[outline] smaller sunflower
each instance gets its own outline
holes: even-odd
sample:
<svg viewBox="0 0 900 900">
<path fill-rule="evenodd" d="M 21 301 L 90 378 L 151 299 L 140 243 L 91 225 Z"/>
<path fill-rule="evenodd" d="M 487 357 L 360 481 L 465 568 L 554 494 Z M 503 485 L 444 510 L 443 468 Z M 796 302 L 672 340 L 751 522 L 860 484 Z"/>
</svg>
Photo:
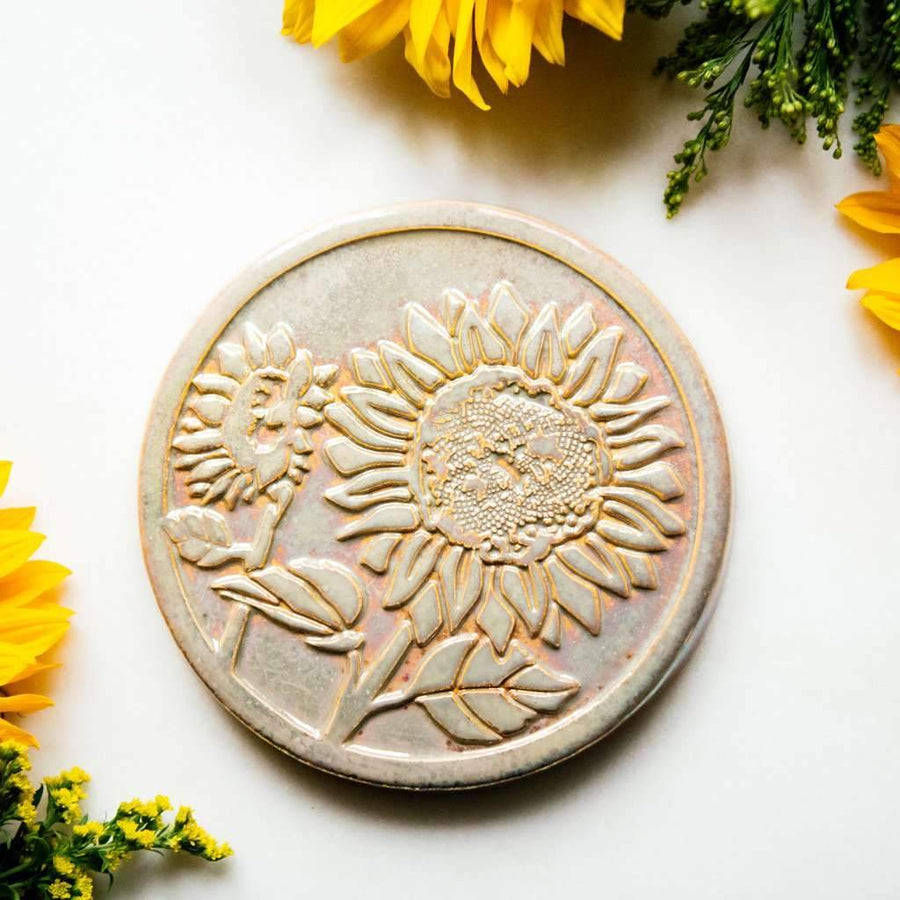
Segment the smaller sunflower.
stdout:
<svg viewBox="0 0 900 900">
<path fill-rule="evenodd" d="M 239 500 L 251 504 L 262 492 L 285 478 L 299 486 L 308 470 L 313 447 L 306 432 L 322 423 L 321 409 L 333 398 L 326 389 L 337 377 L 336 366 L 314 366 L 309 351 L 296 347 L 291 327 L 279 323 L 266 335 L 249 322 L 244 330 L 242 343 L 221 342 L 215 350 L 216 370 L 201 373 L 192 380 L 196 391 L 188 400 L 188 409 L 172 446 L 181 453 L 174 467 L 188 471 L 188 493 L 205 505 L 221 499 L 232 510 Z"/>
<path fill-rule="evenodd" d="M 617 40 L 622 36 L 625 0 L 364 0 L 352 4 L 338 0 L 285 0 L 282 34 L 318 47 L 337 36 L 341 58 L 348 63 L 381 49 L 403 32 L 406 59 L 437 96 L 449 97 L 451 80 L 479 109 L 488 110 L 471 70 L 475 48 L 486 71 L 504 94 L 510 85 L 521 86 L 528 78 L 533 47 L 551 64 L 564 65 L 563 14 L 582 21 Z"/>
<path fill-rule="evenodd" d="M 886 125 L 874 136 L 883 157 L 890 180 L 886 191 L 861 192 L 848 196 L 837 205 L 838 210 L 862 227 L 880 234 L 900 234 L 900 125 Z M 900 258 L 895 258 L 870 268 L 859 270 L 851 274 L 847 284 L 847 289 L 867 289 L 860 302 L 889 327 L 900 331 Z"/>
<path fill-rule="evenodd" d="M 68 569 L 56 563 L 30 559 L 44 541 L 44 536 L 29 530 L 35 515 L 35 508 L 0 508 L 0 687 L 0 740 L 14 740 L 33 746 L 39 745 L 33 735 L 8 721 L 5 715 L 32 713 L 53 704 L 46 696 L 28 693 L 9 693 L 7 686 L 20 683 L 35 674 L 52 666 L 40 658 L 65 635 L 72 611 L 62 607 L 47 595 L 70 573 Z M 11 462 L 0 462 L 0 496 L 4 492 L 11 470 Z"/>
</svg>

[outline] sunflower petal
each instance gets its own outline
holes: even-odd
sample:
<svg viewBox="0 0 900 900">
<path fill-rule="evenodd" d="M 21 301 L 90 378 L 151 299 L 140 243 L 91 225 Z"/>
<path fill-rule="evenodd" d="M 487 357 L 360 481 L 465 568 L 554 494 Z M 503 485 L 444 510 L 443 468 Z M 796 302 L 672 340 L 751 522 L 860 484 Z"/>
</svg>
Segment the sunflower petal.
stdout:
<svg viewBox="0 0 900 900">
<path fill-rule="evenodd" d="M 551 64 L 565 65 L 565 54 L 562 30 L 563 24 L 563 0 L 543 0 L 539 6 L 535 20 L 533 37 L 534 45 L 540 54 Z"/>
<path fill-rule="evenodd" d="M 878 293 L 870 290 L 861 300 L 862 305 L 869 310 L 884 323 L 893 329 L 900 330 L 900 296 Z"/>
<path fill-rule="evenodd" d="M 53 700 L 42 695 L 22 693 L 24 694 L 15 694 L 8 696 L 0 696 L 0 714 L 10 713 L 25 714 L 35 712 L 53 705 Z"/>
<path fill-rule="evenodd" d="M 30 507 L 26 508 L 12 508 L 0 509 L 0 529 L 19 530 L 27 530 L 31 525 L 34 519 L 36 512 L 36 507 Z"/>
<path fill-rule="evenodd" d="M 389 452 L 377 452 L 361 446 L 345 437 L 339 437 L 328 440 L 324 446 L 324 453 L 331 466 L 340 474 L 346 477 L 376 467 L 401 466 L 405 458 L 399 453 Z"/>
<path fill-rule="evenodd" d="M 340 58 L 346 63 L 362 58 L 383 48 L 401 33 L 409 20 L 410 8 L 410 0 L 386 0 L 381 5 L 372 9 L 343 29 L 338 36 Z"/>
<path fill-rule="evenodd" d="M 401 540 L 402 535 L 391 533 L 376 534 L 367 540 L 359 559 L 360 563 L 378 574 L 382 574 L 387 571 L 392 554 Z"/>
<path fill-rule="evenodd" d="M 403 544 L 391 564 L 390 580 L 382 598 L 383 608 L 390 609 L 400 607 L 414 596 L 433 572 L 444 543 L 443 538 L 433 538 L 427 531 L 417 531 Z"/>
<path fill-rule="evenodd" d="M 564 9 L 567 14 L 586 23 L 617 40 L 621 39 L 623 31 L 623 24 L 625 9 L 625 0 L 565 0 Z"/>
<path fill-rule="evenodd" d="M 434 23 L 434 27 L 423 58 L 419 60 L 410 27 L 405 30 L 406 43 L 405 54 L 407 60 L 415 69 L 435 95 L 444 98 L 450 97 L 450 87 L 451 65 L 449 53 L 450 29 L 445 10 L 441 8 Z"/>
<path fill-rule="evenodd" d="M 299 43 L 306 43 L 310 41 L 312 34 L 312 27 L 315 4 L 314 0 L 286 0 L 283 12 L 282 34 L 291 37 Z"/>
<path fill-rule="evenodd" d="M 883 125 L 874 136 L 878 148 L 885 160 L 885 166 L 893 179 L 900 179 L 900 125 Z"/>
<path fill-rule="evenodd" d="M 4 682 L 6 685 L 23 681 L 30 678 L 39 673 L 48 670 L 54 669 L 59 667 L 59 663 L 49 663 L 35 662 L 26 666 L 15 675 L 9 678 Z"/>
<path fill-rule="evenodd" d="M 23 652 L 35 658 L 48 650 L 63 637 L 69 626 L 67 620 L 73 611 L 54 605 L 40 608 L 23 608 L 6 611 L 0 620 L 0 641 L 19 646 Z"/>
<path fill-rule="evenodd" d="M 71 572 L 65 567 L 57 563 L 42 560 L 38 561 L 30 560 L 15 571 L 0 580 L 0 602 L 4 607 L 24 605 L 60 584 Z"/>
<path fill-rule="evenodd" d="M 853 290 L 863 288 L 886 294 L 900 294 L 900 258 L 896 258 L 869 268 L 858 270 L 852 273 L 847 282 L 847 288 Z"/>
<path fill-rule="evenodd" d="M 327 0 L 323 2 L 316 2 L 311 34 L 311 40 L 314 46 L 318 47 L 327 42 L 345 27 L 361 17 L 379 4 L 379 0 Z"/>
<path fill-rule="evenodd" d="M 532 377 L 539 378 L 547 377 L 556 382 L 561 381 L 566 372 L 567 361 L 561 338 L 559 326 L 559 313 L 556 304 L 550 303 L 542 309 L 522 340 L 518 362 Z"/>
<path fill-rule="evenodd" d="M 0 642 L 0 685 L 9 683 L 20 679 L 25 671 L 35 663 L 35 656 L 22 647 L 11 643 Z"/>
<path fill-rule="evenodd" d="M 507 360 L 504 345 L 484 320 L 474 302 L 468 300 L 457 324 L 457 345 L 459 356 L 467 370 L 472 370 L 483 361 L 490 364 L 502 364 Z"/>
<path fill-rule="evenodd" d="M 5 492 L 12 466 L 11 461 L 0 461 L 0 497 Z"/>
<path fill-rule="evenodd" d="M 419 304 L 411 304 L 406 308 L 405 325 L 407 343 L 411 350 L 428 360 L 445 374 L 451 376 L 459 375 L 460 369 L 453 352 L 451 337 L 443 325 Z M 460 28 L 467 8 L 468 10 L 468 23 L 471 28 L 472 8 L 475 0 L 462 0 L 460 7 Z M 454 61 L 454 82 L 459 71 L 459 63 Z M 456 44 L 456 58 L 459 56 L 460 39 L 457 35 Z M 471 74 L 471 56 L 469 56 L 469 74 Z"/>
<path fill-rule="evenodd" d="M 32 734 L 0 717 L 0 741 L 13 741 L 33 747 L 38 748 L 39 744 L 37 740 Z"/>
<path fill-rule="evenodd" d="M 846 197 L 837 206 L 838 210 L 860 226 L 879 233 L 900 233 L 900 195 L 884 192 L 860 192 Z"/>
<path fill-rule="evenodd" d="M 38 548 L 44 540 L 44 536 L 34 532 L 11 529 L 0 530 L 0 578 L 4 577 L 22 566 Z"/>
<path fill-rule="evenodd" d="M 451 631 L 456 631 L 481 595 L 484 578 L 483 566 L 478 556 L 465 550 L 459 546 L 454 546 L 444 555 L 437 569 L 442 594 L 447 610 Z"/>
<path fill-rule="evenodd" d="M 426 56 L 442 5 L 441 0 L 414 0 L 411 4 L 409 22 L 409 32 L 414 52 L 415 64 L 417 68 L 424 66 Z"/>
<path fill-rule="evenodd" d="M 549 598 L 546 584 L 537 565 L 524 568 L 516 566 L 506 565 L 499 570 L 499 587 L 504 598 L 515 610 L 523 620 L 532 636 L 538 633 L 546 615 Z"/>
<path fill-rule="evenodd" d="M 600 593 L 596 588 L 561 565 L 554 555 L 544 562 L 544 569 L 550 579 L 553 597 L 560 606 L 592 634 L 599 635 L 601 628 L 601 616 Z"/>
<path fill-rule="evenodd" d="M 407 532 L 414 531 L 420 523 L 420 518 L 417 507 L 411 504 L 393 502 L 381 504 L 343 527 L 337 534 L 337 539 L 342 541 L 361 536 L 383 532 Z"/>
<path fill-rule="evenodd" d="M 505 47 L 498 50 L 506 62 L 506 73 L 511 82 L 518 86 L 523 85 L 529 76 L 535 20 L 538 0 L 514 0 L 511 6 L 509 16 L 503 33 Z"/>
<path fill-rule="evenodd" d="M 375 468 L 367 470 L 348 481 L 344 481 L 332 488 L 325 490 L 324 495 L 329 501 L 346 510 L 359 511 L 380 503 L 393 500 L 407 501 L 412 499 L 409 470 L 398 467 L 389 467 L 382 469 Z"/>
<path fill-rule="evenodd" d="M 475 35 L 480 57 L 483 65 L 499 89 L 505 94 L 508 90 L 509 81 L 505 73 L 505 66 L 495 50 L 487 26 L 487 17 L 489 0 L 476 0 L 475 7 Z"/>
<path fill-rule="evenodd" d="M 476 616 L 476 622 L 489 638 L 498 654 L 504 654 L 514 630 L 515 626 L 515 618 L 511 611 L 498 599 L 492 590 L 485 599 Z"/>
<path fill-rule="evenodd" d="M 413 625 L 416 643 L 422 646 L 426 645 L 435 635 L 441 626 L 443 620 L 437 587 L 433 580 L 425 585 L 411 605 L 410 614 Z"/>
</svg>

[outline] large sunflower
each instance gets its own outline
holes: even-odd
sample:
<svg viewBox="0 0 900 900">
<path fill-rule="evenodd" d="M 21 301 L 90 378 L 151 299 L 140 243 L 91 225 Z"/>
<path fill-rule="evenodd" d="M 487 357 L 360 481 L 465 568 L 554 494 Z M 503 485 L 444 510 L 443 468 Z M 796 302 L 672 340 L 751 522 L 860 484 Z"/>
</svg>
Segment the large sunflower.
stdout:
<svg viewBox="0 0 900 900">
<path fill-rule="evenodd" d="M 337 36 L 342 60 L 352 61 L 383 48 L 402 32 L 405 40 L 405 57 L 436 95 L 449 97 L 451 77 L 454 84 L 479 108 L 489 110 L 473 77 L 472 58 L 475 46 L 485 69 L 504 94 L 510 85 L 521 86 L 529 76 L 532 46 L 550 63 L 564 65 L 565 57 L 562 31 L 564 14 L 581 20 L 617 40 L 621 38 L 625 5 L 624 0 L 357 0 L 285 0 L 282 32 L 301 43 L 311 42 L 317 47 Z"/>
<path fill-rule="evenodd" d="M 459 629 L 471 614 L 501 654 L 518 628 L 554 647 L 560 644 L 562 611 L 594 635 L 599 633 L 604 591 L 627 598 L 633 589 L 654 589 L 659 581 L 653 555 L 685 530 L 681 519 L 666 504 L 684 494 L 675 470 L 659 457 L 684 445 L 676 432 L 650 420 L 670 402 L 665 395 L 639 399 L 649 375 L 638 363 L 618 360 L 623 331 L 617 327 L 598 327 L 591 304 L 580 305 L 563 323 L 557 304 L 547 304 L 536 313 L 521 301 L 510 284 L 501 281 L 492 291 L 486 307 L 456 291 L 446 292 L 442 322 L 417 303 L 405 308 L 405 346 L 388 341 L 350 353 L 354 384 L 342 388 L 339 401 L 324 408 L 325 417 L 344 435 L 326 442 L 325 453 L 332 467 L 348 480 L 327 492 L 329 501 L 356 515 L 337 536 L 343 540 L 366 537 L 360 561 L 375 572 L 388 574 L 382 606 L 409 611 L 418 643 L 427 644 L 443 627 L 449 634 Z"/>
<path fill-rule="evenodd" d="M 50 698 L 30 693 L 9 693 L 8 688 L 51 666 L 40 658 L 62 638 L 68 628 L 68 621 L 71 611 L 62 607 L 47 594 L 70 573 L 66 568 L 56 563 L 29 559 L 44 541 L 44 536 L 29 530 L 35 514 L 35 508 L 0 508 L 0 687 L 0 740 L 12 739 L 33 746 L 38 746 L 34 736 L 3 718 L 8 714 L 27 714 L 52 705 Z M 5 491 L 11 469 L 11 462 L 0 462 L 0 496 Z"/>
</svg>

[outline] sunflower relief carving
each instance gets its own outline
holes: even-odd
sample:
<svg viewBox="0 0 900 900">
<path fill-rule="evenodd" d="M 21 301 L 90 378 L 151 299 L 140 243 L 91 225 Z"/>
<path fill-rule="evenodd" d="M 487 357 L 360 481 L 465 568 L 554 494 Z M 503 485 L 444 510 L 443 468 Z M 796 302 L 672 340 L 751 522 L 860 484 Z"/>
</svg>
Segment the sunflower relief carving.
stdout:
<svg viewBox="0 0 900 900">
<path fill-rule="evenodd" d="M 446 291 L 440 319 L 417 303 L 404 309 L 403 343 L 384 340 L 350 352 L 351 372 L 335 398 L 328 390 L 339 374 L 333 366 L 314 366 L 308 351 L 296 350 L 289 327 L 280 325 L 266 337 L 249 325 L 242 345 L 219 345 L 218 372 L 200 374 L 174 446 L 196 505 L 172 511 L 164 525 L 182 557 L 201 567 L 238 562 L 242 569 L 212 584 L 220 597 L 261 611 L 317 649 L 347 655 L 345 681 L 333 705 L 327 732 L 334 740 L 349 741 L 369 717 L 415 703 L 450 737 L 462 745 L 495 743 L 562 709 L 581 685 L 550 662 L 570 620 L 592 637 L 600 634 L 604 604 L 658 587 L 657 557 L 686 530 L 672 504 L 685 492 L 676 471 L 663 457 L 685 446 L 677 432 L 653 419 L 671 400 L 648 391 L 648 371 L 626 357 L 622 329 L 598 324 L 591 304 L 581 305 L 564 320 L 556 303 L 534 310 L 506 282 L 500 282 L 484 305 L 456 291 Z M 347 515 L 335 539 L 358 546 L 357 561 L 379 578 L 381 607 L 395 615 L 394 632 L 367 661 L 364 631 L 354 630 L 367 604 L 366 588 L 358 575 L 333 562 L 296 559 L 285 566 L 266 566 L 278 524 L 310 464 L 308 430 L 322 425 L 334 431 L 324 444 L 324 455 L 336 478 L 324 497 Z M 250 541 L 233 541 L 225 516 L 206 507 L 255 501 L 262 494 L 270 501 Z"/>
<path fill-rule="evenodd" d="M 242 561 L 247 569 L 260 568 L 267 560 L 276 528 L 308 470 L 312 446 L 307 432 L 323 423 L 321 409 L 334 398 L 327 389 L 339 375 L 336 365 L 314 366 L 309 351 L 296 348 L 292 329 L 281 323 L 266 336 L 250 322 L 245 326 L 242 344 L 221 342 L 215 350 L 216 370 L 197 374 L 173 447 L 177 452 L 174 468 L 185 471 L 188 493 L 200 504 L 170 511 L 163 525 L 183 558 L 203 567 L 218 566 L 234 558 Z M 220 501 L 230 511 L 240 502 L 251 503 L 263 492 L 271 502 L 259 520 L 255 536 L 248 542 L 233 542 L 227 521 L 220 513 L 202 508 Z"/>
</svg>

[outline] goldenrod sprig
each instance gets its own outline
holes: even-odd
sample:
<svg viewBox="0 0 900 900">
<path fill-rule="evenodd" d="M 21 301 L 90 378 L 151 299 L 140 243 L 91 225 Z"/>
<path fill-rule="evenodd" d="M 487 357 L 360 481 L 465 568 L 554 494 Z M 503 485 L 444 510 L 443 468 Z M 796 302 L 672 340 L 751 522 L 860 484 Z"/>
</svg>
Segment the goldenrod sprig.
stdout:
<svg viewBox="0 0 900 900">
<path fill-rule="evenodd" d="M 823 148 L 839 159 L 842 152 L 837 128 L 849 91 L 850 72 L 858 49 L 860 6 L 866 4 L 868 23 L 861 60 L 864 76 L 857 81 L 858 99 L 872 98 L 872 105 L 855 119 L 854 128 L 861 137 L 854 149 L 875 169 L 878 165 L 872 138 L 886 112 L 889 89 L 882 86 L 900 80 L 900 0 L 699 0 L 702 16 L 689 24 L 674 51 L 660 60 L 656 69 L 705 92 L 703 108 L 688 115 L 689 120 L 702 122 L 696 136 L 674 157 L 680 167 L 669 173 L 664 199 L 669 217 L 678 213 L 692 182 L 701 180 L 708 173 L 706 152 L 720 150 L 729 143 L 734 121 L 734 103 L 746 83 L 745 106 L 753 109 L 764 128 L 779 119 L 798 143 L 805 142 L 807 118 L 814 117 Z M 667 14 L 675 4 L 669 0 L 632 0 L 631 8 L 656 19 Z"/>
<path fill-rule="evenodd" d="M 134 853 L 144 850 L 159 852 L 184 852 L 213 862 L 232 854 L 227 844 L 216 842 L 196 821 L 190 807 L 180 807 L 170 822 L 165 816 L 172 806 L 164 795 L 145 801 L 136 799 L 122 803 L 109 821 L 92 821 L 81 811 L 89 776 L 77 767 L 47 779 L 36 791 L 27 774 L 31 767 L 24 745 L 6 741 L 0 745 L 0 900 L 92 898 L 94 875 L 105 875 L 110 879 L 122 863 Z"/>
</svg>

